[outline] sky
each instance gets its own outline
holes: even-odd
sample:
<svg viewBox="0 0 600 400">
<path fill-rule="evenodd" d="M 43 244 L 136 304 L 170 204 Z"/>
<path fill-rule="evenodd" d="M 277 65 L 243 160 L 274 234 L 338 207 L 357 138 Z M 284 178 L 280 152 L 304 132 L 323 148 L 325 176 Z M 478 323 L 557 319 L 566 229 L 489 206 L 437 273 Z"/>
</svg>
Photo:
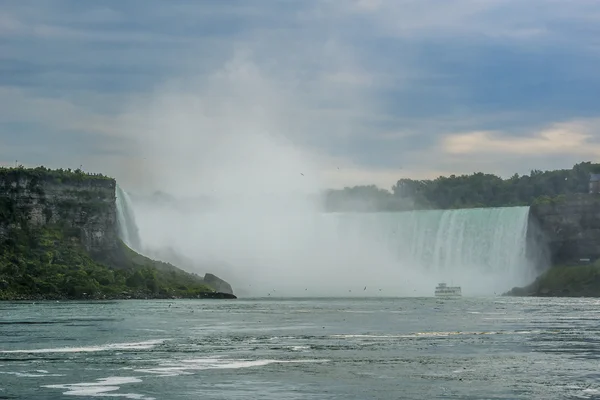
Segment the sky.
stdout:
<svg viewBox="0 0 600 400">
<path fill-rule="evenodd" d="M 600 154 L 600 29 L 600 3 L 595 0 L 321 0 L 239 0 L 110 0 L 89 3 L 78 0 L 0 0 L 0 164 L 76 168 L 112 175 L 130 191 L 168 188 L 182 173 L 197 178 L 198 186 L 257 185 L 263 175 L 265 188 L 303 177 L 325 188 L 372 184 L 388 189 L 400 178 L 425 178 L 482 171 L 507 176 L 536 169 L 569 168 L 579 161 L 598 161 Z"/>
</svg>

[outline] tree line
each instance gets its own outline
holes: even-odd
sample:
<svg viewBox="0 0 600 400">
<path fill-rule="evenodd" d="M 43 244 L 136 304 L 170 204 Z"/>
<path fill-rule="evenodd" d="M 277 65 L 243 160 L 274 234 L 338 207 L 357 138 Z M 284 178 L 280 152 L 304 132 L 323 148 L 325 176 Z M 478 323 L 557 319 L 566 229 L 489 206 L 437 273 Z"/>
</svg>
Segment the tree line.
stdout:
<svg viewBox="0 0 600 400">
<path fill-rule="evenodd" d="M 326 191 L 325 206 L 328 211 L 400 211 L 424 209 L 447 209 L 530 205 L 537 201 L 545 201 L 559 196 L 580 193 L 588 193 L 590 173 L 600 173 L 600 164 L 582 162 L 569 169 L 548 171 L 532 170 L 528 176 L 515 174 L 506 180 L 496 175 L 478 172 L 468 175 L 452 175 L 429 180 L 399 179 L 390 192 L 373 185 L 349 187 L 343 189 Z"/>
</svg>

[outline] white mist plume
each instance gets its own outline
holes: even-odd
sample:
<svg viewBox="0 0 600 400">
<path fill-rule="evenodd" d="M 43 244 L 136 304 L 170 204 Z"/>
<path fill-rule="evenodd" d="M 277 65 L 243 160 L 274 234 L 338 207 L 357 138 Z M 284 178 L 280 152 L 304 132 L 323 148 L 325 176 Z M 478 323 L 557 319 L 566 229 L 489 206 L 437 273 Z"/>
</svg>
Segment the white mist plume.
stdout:
<svg viewBox="0 0 600 400">
<path fill-rule="evenodd" d="M 330 161 L 312 147 L 315 143 L 351 133 L 350 118 L 336 118 L 319 109 L 321 102 L 334 99 L 333 104 L 342 105 L 358 101 L 345 90 L 341 90 L 337 80 L 330 84 L 318 79 L 303 85 L 266 76 L 258 66 L 242 54 L 207 79 L 172 82 L 156 91 L 151 99 L 132 104 L 125 130 L 137 144 L 139 159 L 144 161 L 140 176 L 145 186 L 157 189 L 173 198 L 174 202 L 133 201 L 142 244 L 149 254 L 191 260 L 199 272 L 214 272 L 231 282 L 238 291 L 263 296 L 273 289 L 280 295 L 306 295 L 349 294 L 348 290 L 362 288 L 366 281 L 364 273 L 372 262 L 383 256 L 376 250 L 340 242 L 332 224 L 325 232 L 313 219 L 321 213 L 319 193 L 326 187 L 319 177 L 324 167 L 331 167 Z M 393 270 L 389 268 L 374 285 L 388 282 Z M 212 206 L 208 210 L 200 203 L 202 198 L 210 198 Z M 210 270 L 213 263 L 220 263 L 220 270 Z"/>
<path fill-rule="evenodd" d="M 345 133 L 350 131 L 348 120 L 317 113 L 309 102 L 332 98 L 343 104 L 360 102 L 342 90 L 335 95 L 336 84 L 309 91 L 265 75 L 257 65 L 241 56 L 205 80 L 174 83 L 157 90 L 151 99 L 133 104 L 126 130 L 136 142 L 143 165 L 140 176 L 144 184 L 167 194 L 172 200 L 160 201 L 139 197 L 133 201 L 142 244 L 147 254 L 173 262 L 187 259 L 185 267 L 199 273 L 212 272 L 231 282 L 237 293 L 250 295 L 297 296 L 388 295 L 430 295 L 441 276 L 405 258 L 402 262 L 379 237 L 362 234 L 360 226 L 344 227 L 331 215 L 324 217 L 318 195 L 325 187 L 320 177 L 324 168 L 331 166 L 327 158 L 315 151 L 315 143 L 335 137 L 341 144 Z M 479 294 L 491 294 L 497 283 L 474 275 L 462 277 Z"/>
</svg>

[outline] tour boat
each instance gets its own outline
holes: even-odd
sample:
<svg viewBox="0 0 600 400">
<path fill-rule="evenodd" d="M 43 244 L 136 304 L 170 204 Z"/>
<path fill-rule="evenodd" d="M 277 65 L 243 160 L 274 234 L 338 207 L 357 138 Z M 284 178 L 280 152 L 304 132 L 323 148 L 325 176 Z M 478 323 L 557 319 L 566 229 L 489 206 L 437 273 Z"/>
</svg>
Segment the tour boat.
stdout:
<svg viewBox="0 0 600 400">
<path fill-rule="evenodd" d="M 437 287 L 435 289 L 435 297 L 453 298 L 462 296 L 461 287 L 459 286 L 447 286 L 446 283 L 439 283 Z"/>
</svg>

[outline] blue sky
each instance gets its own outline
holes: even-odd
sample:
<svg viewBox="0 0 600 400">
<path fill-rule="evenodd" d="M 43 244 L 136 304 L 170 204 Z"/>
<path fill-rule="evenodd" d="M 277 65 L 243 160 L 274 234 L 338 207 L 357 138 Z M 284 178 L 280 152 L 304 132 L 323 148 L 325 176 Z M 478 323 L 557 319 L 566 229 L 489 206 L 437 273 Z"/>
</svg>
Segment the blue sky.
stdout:
<svg viewBox="0 0 600 400">
<path fill-rule="evenodd" d="M 268 154 L 295 150 L 289 170 L 308 164 L 324 186 L 374 183 L 386 188 L 402 177 L 423 178 L 452 173 L 491 172 L 505 176 L 537 169 L 567 168 L 578 161 L 599 160 L 600 85 L 600 3 L 592 0 L 488 0 L 355 0 L 208 1 L 108 0 L 103 2 L 2 0 L 0 4 L 0 163 L 10 164 L 17 160 L 28 165 L 78 167 L 108 173 L 131 186 L 160 186 L 169 180 L 167 172 L 195 169 L 201 177 L 215 160 L 244 158 L 249 148 L 260 156 L 247 162 L 263 162 L 261 169 L 285 170 L 285 161 Z M 279 136 L 276 145 L 247 138 L 266 134 Z M 231 141 L 247 143 L 234 152 L 223 150 Z M 243 173 L 222 176 L 244 179 Z"/>
</svg>

